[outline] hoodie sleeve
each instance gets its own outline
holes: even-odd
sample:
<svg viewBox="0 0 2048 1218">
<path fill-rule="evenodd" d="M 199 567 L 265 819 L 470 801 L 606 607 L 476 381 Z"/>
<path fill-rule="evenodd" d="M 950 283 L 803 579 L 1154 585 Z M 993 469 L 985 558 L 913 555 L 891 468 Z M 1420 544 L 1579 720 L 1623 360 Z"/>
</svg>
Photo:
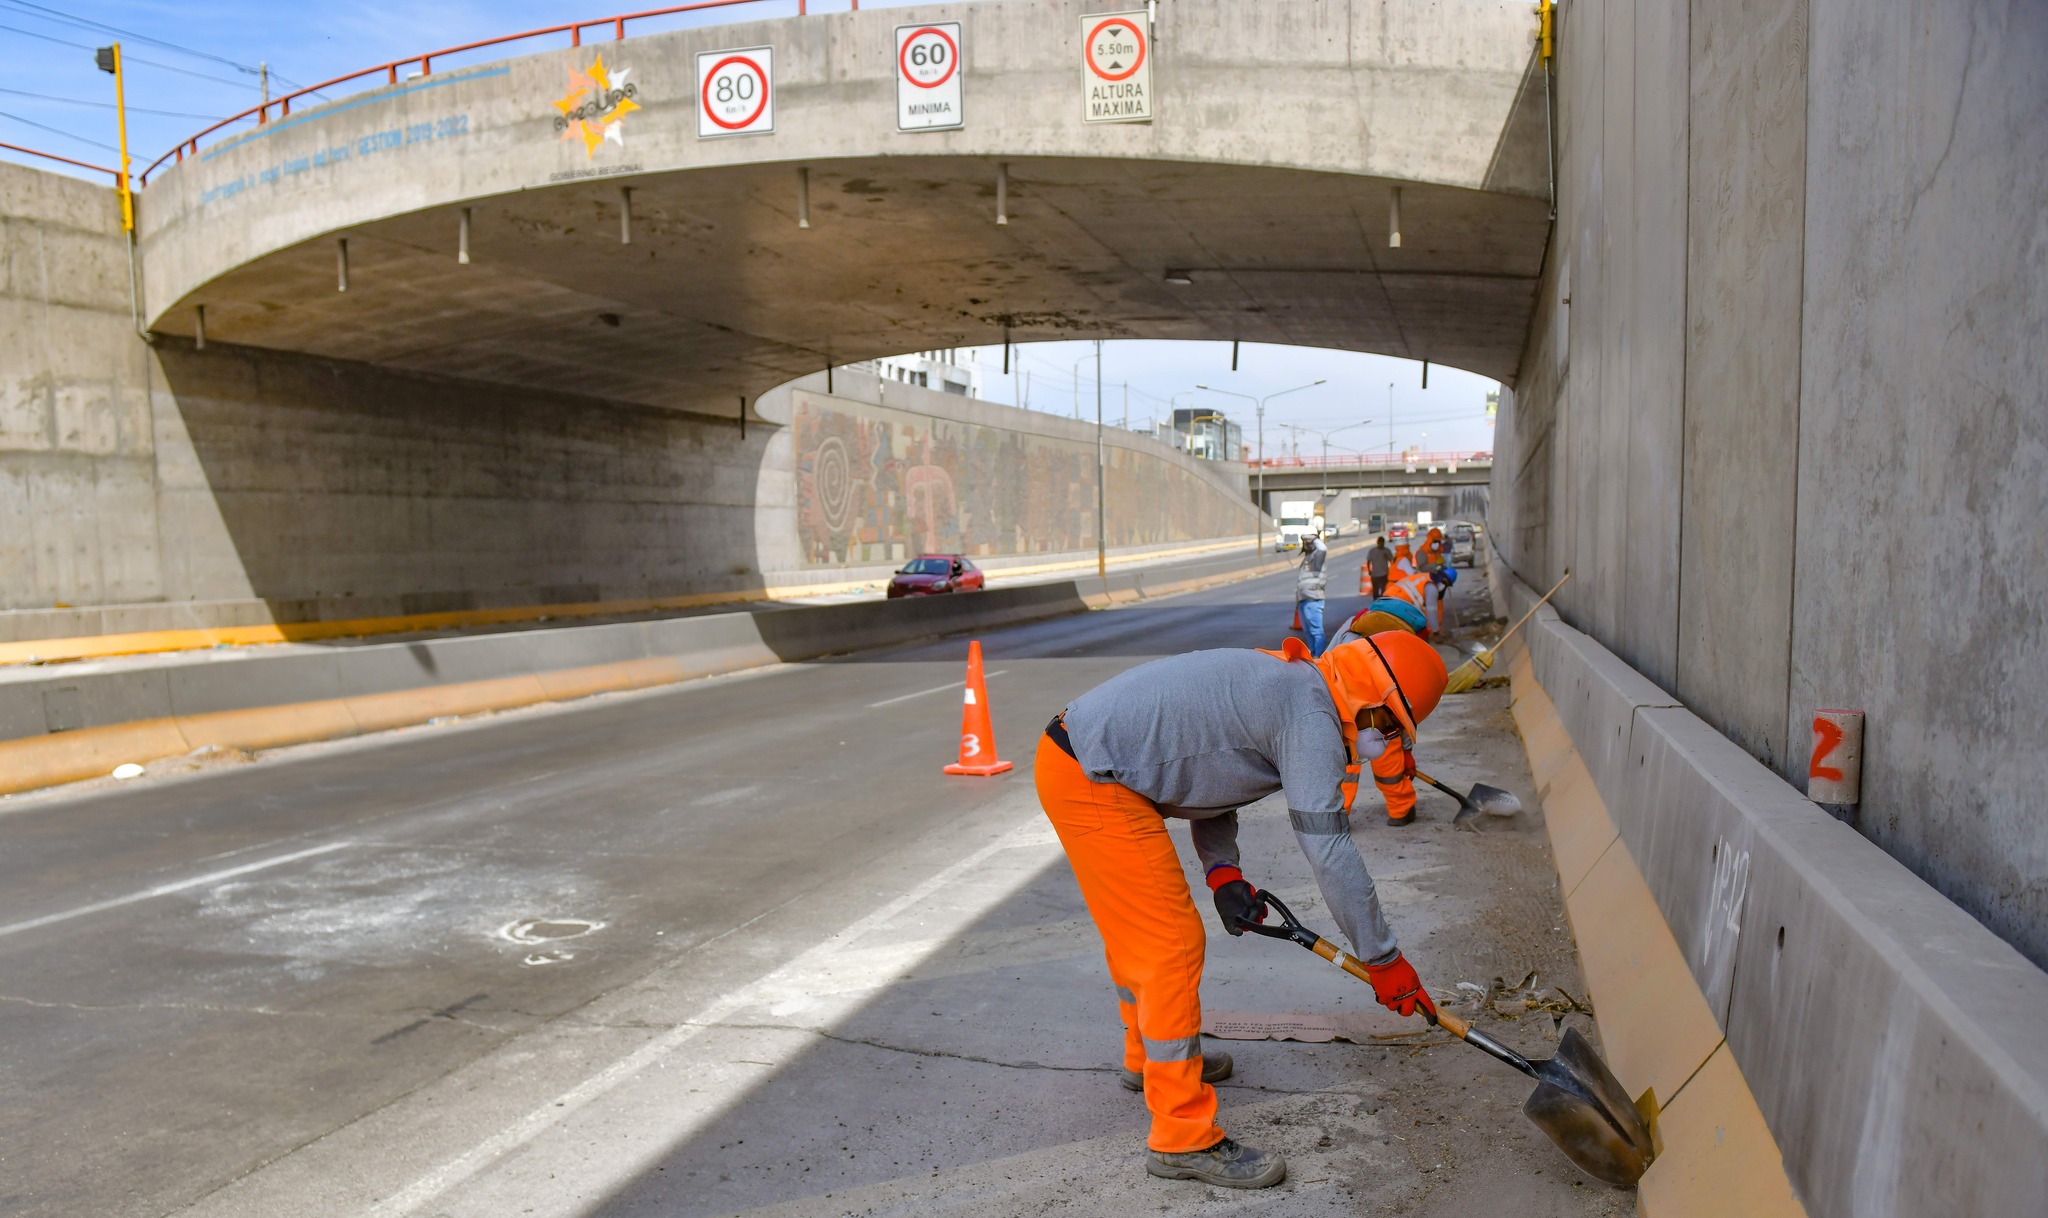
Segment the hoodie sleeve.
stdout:
<svg viewBox="0 0 2048 1218">
<path fill-rule="evenodd" d="M 1375 885 L 1350 834 L 1350 818 L 1344 810 L 1340 786 L 1346 779 L 1344 746 L 1333 719 L 1318 718 L 1300 721 L 1286 736 L 1280 761 L 1289 807 L 1289 819 L 1299 846 L 1311 866 L 1323 899 L 1360 959 L 1377 964 L 1391 957 L 1397 948 L 1396 938 L 1384 915 Z"/>
</svg>

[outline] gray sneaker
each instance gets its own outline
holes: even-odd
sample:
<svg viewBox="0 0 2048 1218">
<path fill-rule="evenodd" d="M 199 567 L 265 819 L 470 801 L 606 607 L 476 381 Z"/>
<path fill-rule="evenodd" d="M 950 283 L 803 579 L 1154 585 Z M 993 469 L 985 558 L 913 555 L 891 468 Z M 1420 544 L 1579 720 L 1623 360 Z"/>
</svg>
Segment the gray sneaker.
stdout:
<svg viewBox="0 0 2048 1218">
<path fill-rule="evenodd" d="M 1233 1072 L 1233 1059 L 1228 1052 L 1205 1052 L 1202 1081 L 1212 1085 L 1231 1077 Z M 1121 1072 L 1121 1086 L 1132 1092 L 1143 1092 L 1142 1072 L 1126 1069 Z"/>
<path fill-rule="evenodd" d="M 1281 1155 L 1244 1146 L 1227 1136 L 1206 1150 L 1179 1153 L 1149 1152 L 1146 1167 L 1149 1174 L 1166 1179 L 1191 1179 L 1217 1186 L 1249 1189 L 1269 1187 L 1281 1183 L 1286 1177 L 1286 1163 Z"/>
</svg>

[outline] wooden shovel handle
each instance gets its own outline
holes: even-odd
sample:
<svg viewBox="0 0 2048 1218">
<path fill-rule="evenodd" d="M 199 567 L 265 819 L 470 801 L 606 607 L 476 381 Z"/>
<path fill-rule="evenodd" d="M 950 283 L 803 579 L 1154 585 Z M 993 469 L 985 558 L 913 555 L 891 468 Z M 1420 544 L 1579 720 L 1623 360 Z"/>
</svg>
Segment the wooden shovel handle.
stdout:
<svg viewBox="0 0 2048 1218">
<path fill-rule="evenodd" d="M 1339 949 L 1327 939 L 1318 939 L 1312 950 L 1320 957 L 1359 980 L 1371 985 L 1371 976 L 1362 962 Z M 1468 1023 L 1452 1013 L 1439 1009 L 1436 1013 L 1436 1023 L 1460 1039 L 1464 1039 L 1469 1028 Z"/>
</svg>

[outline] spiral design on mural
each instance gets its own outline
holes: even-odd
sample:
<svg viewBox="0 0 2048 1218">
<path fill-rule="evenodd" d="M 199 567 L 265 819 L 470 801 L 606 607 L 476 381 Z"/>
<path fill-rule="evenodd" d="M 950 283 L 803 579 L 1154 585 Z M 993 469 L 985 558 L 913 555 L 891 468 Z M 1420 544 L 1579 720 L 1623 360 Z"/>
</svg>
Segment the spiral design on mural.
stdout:
<svg viewBox="0 0 2048 1218">
<path fill-rule="evenodd" d="M 842 438 L 830 435 L 820 441 L 813 457 L 813 477 L 819 512 L 826 529 L 832 534 L 843 534 L 847 530 L 852 488 L 852 475 L 849 455 Z"/>
</svg>

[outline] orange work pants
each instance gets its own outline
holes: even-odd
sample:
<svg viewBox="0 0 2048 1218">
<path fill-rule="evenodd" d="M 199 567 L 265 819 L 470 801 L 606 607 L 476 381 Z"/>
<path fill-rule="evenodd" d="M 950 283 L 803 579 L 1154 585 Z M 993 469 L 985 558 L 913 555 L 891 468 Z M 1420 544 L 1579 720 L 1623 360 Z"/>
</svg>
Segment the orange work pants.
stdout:
<svg viewBox="0 0 2048 1218">
<path fill-rule="evenodd" d="M 1414 813 L 1416 796 L 1409 770 L 1408 753 L 1399 743 L 1390 742 L 1384 752 L 1371 763 L 1374 780 L 1387 806 L 1389 818 L 1404 819 Z"/>
<path fill-rule="evenodd" d="M 1091 782 L 1075 760 L 1046 737 L 1041 737 L 1034 764 L 1039 799 L 1064 847 L 1087 906 L 1103 940 L 1110 977 L 1117 991 L 1125 1030 L 1124 1065 L 1143 1074 L 1145 1099 L 1152 1118 L 1148 1147 L 1165 1153 L 1206 1149 L 1225 1136 L 1216 1123 L 1217 1098 L 1212 1087 L 1202 1081 L 1200 982 L 1205 957 L 1206 935 L 1162 815 L 1149 800 L 1120 784 Z"/>
</svg>

